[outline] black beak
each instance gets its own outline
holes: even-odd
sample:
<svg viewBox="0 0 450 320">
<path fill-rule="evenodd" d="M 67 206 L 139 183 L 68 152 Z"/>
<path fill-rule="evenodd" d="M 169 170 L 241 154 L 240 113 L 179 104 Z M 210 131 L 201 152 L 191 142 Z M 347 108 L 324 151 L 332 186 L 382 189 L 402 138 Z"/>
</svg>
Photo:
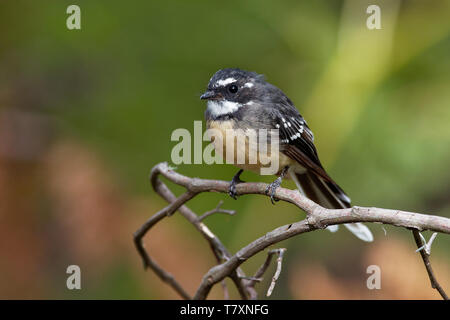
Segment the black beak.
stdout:
<svg viewBox="0 0 450 320">
<path fill-rule="evenodd" d="M 209 90 L 204 93 L 204 94 L 200 96 L 200 99 L 205 100 L 213 100 L 221 98 L 221 94 L 219 93 L 217 93 L 211 90 Z"/>
</svg>

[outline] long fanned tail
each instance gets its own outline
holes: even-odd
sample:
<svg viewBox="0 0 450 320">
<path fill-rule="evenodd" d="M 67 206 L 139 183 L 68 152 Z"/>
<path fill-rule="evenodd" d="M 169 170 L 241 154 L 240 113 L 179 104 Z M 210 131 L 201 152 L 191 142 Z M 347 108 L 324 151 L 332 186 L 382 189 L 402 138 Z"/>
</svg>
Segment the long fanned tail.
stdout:
<svg viewBox="0 0 450 320">
<path fill-rule="evenodd" d="M 299 190 L 310 199 L 324 207 L 331 209 L 349 208 L 351 206 L 350 199 L 337 184 L 329 181 L 326 181 L 321 177 L 309 171 L 302 174 L 297 173 L 292 170 L 289 171 L 291 177 L 295 182 Z M 372 242 L 374 237 L 368 227 L 361 223 L 353 223 L 351 224 L 344 224 L 345 227 L 357 237 L 363 241 Z M 336 232 L 339 226 L 331 226 L 326 229 L 332 232 Z"/>
</svg>

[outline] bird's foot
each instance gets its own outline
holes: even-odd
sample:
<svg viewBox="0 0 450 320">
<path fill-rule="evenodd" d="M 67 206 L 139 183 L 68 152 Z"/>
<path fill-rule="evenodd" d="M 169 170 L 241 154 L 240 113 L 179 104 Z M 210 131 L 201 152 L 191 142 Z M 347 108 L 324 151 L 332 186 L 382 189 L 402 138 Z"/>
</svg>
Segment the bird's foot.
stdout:
<svg viewBox="0 0 450 320">
<path fill-rule="evenodd" d="M 276 204 L 274 203 L 280 200 L 276 198 L 275 197 L 275 193 L 277 188 L 281 186 L 282 181 L 288 170 L 288 169 L 287 165 L 282 171 L 280 175 L 277 179 L 268 185 L 265 192 L 267 195 L 270 195 L 270 197 L 272 204 Z"/>
<path fill-rule="evenodd" d="M 278 178 L 267 186 L 265 193 L 268 195 L 270 195 L 270 197 L 272 204 L 276 204 L 274 203 L 280 200 L 276 198 L 275 197 L 275 193 L 277 188 L 280 187 L 282 181 L 282 177 L 278 177 Z"/>
<path fill-rule="evenodd" d="M 237 200 L 236 185 L 243 182 L 245 182 L 240 179 L 240 176 L 244 170 L 242 169 L 236 173 L 231 182 L 230 185 L 228 194 L 234 199 Z"/>
</svg>

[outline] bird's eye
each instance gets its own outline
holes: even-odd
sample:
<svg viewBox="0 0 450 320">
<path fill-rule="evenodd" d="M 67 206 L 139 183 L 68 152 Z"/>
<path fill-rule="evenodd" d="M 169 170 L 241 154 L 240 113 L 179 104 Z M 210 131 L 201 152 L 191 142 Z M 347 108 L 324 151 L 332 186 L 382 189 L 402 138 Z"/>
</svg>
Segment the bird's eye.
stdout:
<svg viewBox="0 0 450 320">
<path fill-rule="evenodd" d="M 235 93 L 238 91 L 238 87 L 235 85 L 230 85 L 228 88 L 228 90 L 229 92 L 234 94 Z"/>
</svg>

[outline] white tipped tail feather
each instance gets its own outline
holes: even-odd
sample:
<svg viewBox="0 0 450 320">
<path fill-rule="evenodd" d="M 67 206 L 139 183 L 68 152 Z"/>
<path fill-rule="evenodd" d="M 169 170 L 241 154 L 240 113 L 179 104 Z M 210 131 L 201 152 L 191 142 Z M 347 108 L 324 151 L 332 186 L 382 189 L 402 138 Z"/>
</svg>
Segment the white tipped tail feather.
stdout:
<svg viewBox="0 0 450 320">
<path fill-rule="evenodd" d="M 360 239 L 367 242 L 371 242 L 374 240 L 373 236 L 371 232 L 367 226 L 361 223 L 354 223 L 350 224 L 344 224 L 345 227 L 356 236 Z"/>
<path fill-rule="evenodd" d="M 307 172 L 301 173 L 296 173 L 293 168 L 289 168 L 289 173 L 300 192 L 307 197 L 324 207 L 337 209 L 350 207 L 350 200 L 340 187 L 335 184 L 326 181 L 312 173 Z M 369 243 L 373 241 L 373 236 L 368 227 L 361 223 L 354 223 L 350 224 L 344 224 L 345 227 L 358 238 Z M 335 232 L 339 229 L 337 225 L 333 225 L 326 228 L 331 232 Z"/>
</svg>

